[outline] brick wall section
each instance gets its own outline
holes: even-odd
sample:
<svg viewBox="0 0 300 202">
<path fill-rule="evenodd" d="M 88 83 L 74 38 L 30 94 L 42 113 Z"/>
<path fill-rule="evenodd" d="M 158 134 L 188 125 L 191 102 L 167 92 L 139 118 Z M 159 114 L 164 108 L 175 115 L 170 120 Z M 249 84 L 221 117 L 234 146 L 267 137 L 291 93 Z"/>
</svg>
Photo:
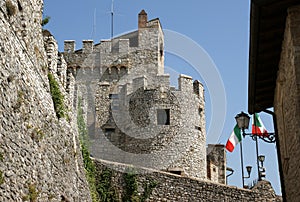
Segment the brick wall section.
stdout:
<svg viewBox="0 0 300 202">
<path fill-rule="evenodd" d="M 207 181 L 200 180 L 195 178 L 189 178 L 168 173 L 149 169 L 140 168 L 136 168 L 127 165 L 100 160 L 95 160 L 97 172 L 100 173 L 105 169 L 110 169 L 113 171 L 112 180 L 112 185 L 117 189 L 117 195 L 120 200 L 125 191 L 124 188 L 125 184 L 123 178 L 124 170 L 137 173 L 138 191 L 141 196 L 143 192 L 143 185 L 152 181 L 158 182 L 157 186 L 153 190 L 151 195 L 146 201 L 160 202 L 165 201 L 189 201 L 193 202 L 202 201 L 208 202 L 210 201 L 214 202 L 223 201 L 229 202 L 230 201 L 282 201 L 280 197 L 275 195 L 275 193 L 270 183 L 266 181 L 261 181 L 251 190 L 237 188 Z"/>
<path fill-rule="evenodd" d="M 289 8 L 286 22 L 286 26 L 282 48 L 281 58 L 280 62 L 275 94 L 274 107 L 277 119 L 281 154 L 280 158 L 281 158 L 283 165 L 283 175 L 287 201 L 300 201 L 300 191 L 299 187 L 300 175 L 299 171 L 300 165 L 300 109 L 300 25 L 300 6 Z"/>
<path fill-rule="evenodd" d="M 52 44 L 48 48 L 47 54 L 44 47 L 41 24 L 43 2 L 39 0 L 11 0 L 10 9 L 15 8 L 15 12 L 9 15 L 6 4 L 9 1 L 1 1 L 0 6 L 0 98 L 0 177 L 0 201 L 21 201 L 26 199 L 34 201 L 60 201 L 64 198 L 70 201 L 90 201 L 88 186 L 86 182 L 77 134 L 76 118 L 70 114 L 70 122 L 64 119 L 58 120 L 55 113 L 47 76 L 48 68 L 48 62 L 51 71 L 57 79 L 65 77 L 55 74 L 65 68 L 63 61 L 57 70 L 57 45 Z M 62 83 L 61 90 L 66 95 Z"/>
</svg>

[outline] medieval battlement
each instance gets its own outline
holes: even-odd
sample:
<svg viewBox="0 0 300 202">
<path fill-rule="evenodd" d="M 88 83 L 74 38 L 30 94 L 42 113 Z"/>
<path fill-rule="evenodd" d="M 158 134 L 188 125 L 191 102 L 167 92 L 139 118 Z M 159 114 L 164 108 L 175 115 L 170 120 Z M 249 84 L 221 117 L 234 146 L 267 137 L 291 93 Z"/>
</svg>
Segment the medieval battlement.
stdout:
<svg viewBox="0 0 300 202">
<path fill-rule="evenodd" d="M 148 21 L 147 13 L 143 9 L 138 16 L 138 30 L 114 38 L 110 40 L 103 40 L 97 44 L 90 40 L 83 40 L 82 49 L 75 50 L 75 41 L 65 41 L 64 54 L 69 67 L 75 74 L 78 82 L 76 95 L 82 95 L 86 103 L 90 102 L 96 110 L 96 116 L 92 109 L 87 109 L 87 126 L 99 128 L 90 130 L 100 134 L 89 134 L 95 144 L 91 146 L 91 152 L 95 157 L 125 163 L 133 164 L 126 156 L 122 157 L 114 152 L 111 144 L 107 145 L 99 144 L 105 140 L 100 137 L 106 137 L 117 147 L 132 153 L 144 153 L 158 150 L 170 144 L 169 139 L 175 139 L 175 145 L 161 161 L 166 163 L 163 169 L 172 172 L 179 171 L 186 176 L 197 177 L 201 179 L 206 179 L 206 156 L 205 141 L 206 137 L 205 120 L 205 110 L 204 90 L 203 86 L 199 81 L 195 81 L 189 76 L 181 74 L 178 79 L 178 89 L 172 88 L 170 84 L 170 75 L 164 73 L 164 37 L 160 22 L 158 18 Z M 134 138 L 125 138 L 127 134 L 138 134 L 142 137 L 152 136 L 156 130 L 158 134 L 156 138 L 144 141 Z M 183 150 L 187 154 L 182 158 L 178 158 L 178 149 L 193 142 L 192 146 Z M 90 97 L 89 92 L 96 93 Z M 151 160 L 145 162 L 139 162 L 148 164 Z"/>
<path fill-rule="evenodd" d="M 1 180 L 0 201 L 92 201 L 92 197 L 101 193 L 91 192 L 88 183 L 91 173 L 86 173 L 84 163 L 94 161 L 96 167 L 93 173 L 96 183 L 100 182 L 103 171 L 111 173 L 105 179 L 117 200 L 121 201 L 126 190 L 124 186 L 125 174 L 117 172 L 139 168 L 140 174 L 132 176 L 137 186 L 135 192 L 140 196 L 149 195 L 146 201 L 191 201 L 204 200 L 261 201 L 271 200 L 275 201 L 276 197 L 269 184 L 264 182 L 255 190 L 239 189 L 207 181 L 207 168 L 219 168 L 211 177 L 211 181 L 216 180 L 224 167 L 222 160 L 219 165 L 214 159 L 206 157 L 205 142 L 205 121 L 203 85 L 182 74 L 179 79 L 180 90 L 169 86 L 169 75 L 164 74 L 163 55 L 163 33 L 158 19 L 148 21 L 146 11 L 141 12 L 138 31 L 96 45 L 92 40 L 84 40 L 81 50 L 76 50 L 75 41 L 65 41 L 64 53 L 59 53 L 57 43 L 51 33 L 41 27 L 43 0 L 7 0 L 0 3 L 0 44 L 1 48 L 0 75 L 1 104 L 2 118 L 0 149 L 1 163 L 0 176 Z M 87 128 L 91 153 L 96 158 L 89 158 L 84 147 L 84 142 L 80 144 L 79 139 L 84 139 Z M 217 147 L 212 157 L 222 155 L 221 147 Z M 211 166 L 207 167 L 206 160 L 210 161 Z M 109 194 L 105 189 L 101 194 Z M 94 187 L 100 184 L 89 184 Z"/>
</svg>

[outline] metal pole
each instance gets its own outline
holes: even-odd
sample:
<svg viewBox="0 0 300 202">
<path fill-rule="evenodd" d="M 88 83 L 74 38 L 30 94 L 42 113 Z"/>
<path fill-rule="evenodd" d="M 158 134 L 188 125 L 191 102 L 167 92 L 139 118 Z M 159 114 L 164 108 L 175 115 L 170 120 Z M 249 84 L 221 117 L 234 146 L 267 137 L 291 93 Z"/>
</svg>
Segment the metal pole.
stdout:
<svg viewBox="0 0 300 202">
<path fill-rule="evenodd" d="M 256 135 L 255 139 L 256 143 L 256 151 L 257 165 L 258 177 L 258 181 L 261 181 L 261 177 L 259 169 L 259 163 L 258 154 L 259 156 L 258 151 L 258 139 Z"/>
<path fill-rule="evenodd" d="M 258 149 L 258 140 L 256 127 L 255 128 L 255 134 L 251 134 L 254 135 L 255 135 L 256 149 L 257 167 L 258 177 L 258 181 L 261 181 L 261 178 L 259 168 L 259 163 L 258 154 L 259 156 L 258 152 L 259 154 Z M 254 125 L 256 126 L 257 122 L 256 124 L 256 116 L 254 112 L 253 117 Z"/>
<path fill-rule="evenodd" d="M 114 16 L 114 0 L 112 0 L 111 5 L 111 39 L 113 39 L 114 32 L 113 34 L 114 30 L 112 29 L 114 28 L 113 25 L 114 27 L 113 22 L 114 24 L 114 18 L 113 20 Z"/>
<path fill-rule="evenodd" d="M 242 188 L 244 188 L 244 172 L 243 167 L 244 169 L 243 162 L 243 157 L 242 144 L 242 140 L 240 143 L 240 150 L 241 160 L 241 164 L 242 178 Z M 244 133 L 244 129 L 242 129 L 243 135 Z"/>
<path fill-rule="evenodd" d="M 113 39 L 113 11 L 111 14 L 111 39 Z"/>
</svg>

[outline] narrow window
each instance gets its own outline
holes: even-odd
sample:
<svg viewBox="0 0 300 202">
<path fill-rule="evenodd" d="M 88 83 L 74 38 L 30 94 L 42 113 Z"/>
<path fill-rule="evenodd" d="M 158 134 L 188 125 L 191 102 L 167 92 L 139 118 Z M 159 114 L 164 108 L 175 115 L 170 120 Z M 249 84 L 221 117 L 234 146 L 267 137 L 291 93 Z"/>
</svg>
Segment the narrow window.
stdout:
<svg viewBox="0 0 300 202">
<path fill-rule="evenodd" d="M 178 175 L 182 175 L 182 171 L 176 170 L 171 170 L 170 173 Z"/>
<path fill-rule="evenodd" d="M 202 131 L 201 128 L 202 127 L 196 126 L 195 125 L 195 129 L 201 131 Z"/>
<path fill-rule="evenodd" d="M 170 125 L 170 109 L 157 109 L 157 124 L 160 125 Z"/>
<path fill-rule="evenodd" d="M 198 109 L 199 116 L 200 114 L 200 117 L 203 110 L 200 106 Z"/>
</svg>

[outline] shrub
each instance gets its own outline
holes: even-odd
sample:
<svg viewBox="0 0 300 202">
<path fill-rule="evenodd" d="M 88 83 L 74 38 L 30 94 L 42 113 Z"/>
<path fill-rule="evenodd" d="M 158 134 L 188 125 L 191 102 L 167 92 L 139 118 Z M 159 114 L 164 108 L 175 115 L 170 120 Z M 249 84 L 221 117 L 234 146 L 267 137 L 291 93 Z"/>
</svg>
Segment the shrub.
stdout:
<svg viewBox="0 0 300 202">
<path fill-rule="evenodd" d="M 52 74 L 50 73 L 49 72 L 48 77 L 50 86 L 50 90 L 52 97 L 56 114 L 56 115 L 58 118 L 62 118 L 66 117 L 67 119 L 66 112 L 66 108 L 64 102 L 64 97 L 61 92 L 59 88 L 59 85 Z"/>
<path fill-rule="evenodd" d="M 51 18 L 50 16 L 45 16 L 45 17 L 42 21 L 41 25 L 44 26 L 49 23 L 49 22 Z"/>
<path fill-rule="evenodd" d="M 91 195 L 92 199 L 93 202 L 98 202 L 99 200 L 99 196 L 96 187 L 95 167 L 94 163 L 90 157 L 90 153 L 88 149 L 88 134 L 85 122 L 83 116 L 83 111 L 81 107 L 81 100 L 80 98 L 78 102 L 77 121 L 77 125 L 80 139 L 81 151 L 83 159 L 86 177 L 88 182 Z"/>
</svg>

